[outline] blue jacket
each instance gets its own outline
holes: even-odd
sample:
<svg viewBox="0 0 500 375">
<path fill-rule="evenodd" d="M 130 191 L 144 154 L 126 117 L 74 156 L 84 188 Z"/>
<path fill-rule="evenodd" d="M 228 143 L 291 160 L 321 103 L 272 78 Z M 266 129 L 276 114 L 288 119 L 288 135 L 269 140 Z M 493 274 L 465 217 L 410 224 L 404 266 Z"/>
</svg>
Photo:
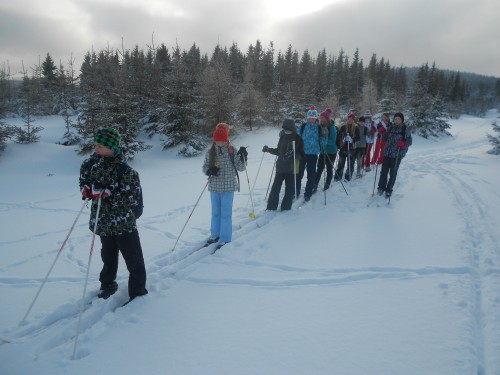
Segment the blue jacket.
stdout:
<svg viewBox="0 0 500 375">
<path fill-rule="evenodd" d="M 338 151 L 337 142 L 336 144 L 337 136 L 337 128 L 334 123 L 335 122 L 331 122 L 327 127 L 328 131 L 328 134 L 326 139 L 326 143 L 321 152 L 322 154 L 326 153 L 327 154 L 336 154 Z"/>
<path fill-rule="evenodd" d="M 326 142 L 326 138 L 321 135 L 321 128 L 317 123 L 313 123 L 305 122 L 300 128 L 299 133 L 304 142 L 304 154 L 309 155 L 318 155 Z"/>
</svg>

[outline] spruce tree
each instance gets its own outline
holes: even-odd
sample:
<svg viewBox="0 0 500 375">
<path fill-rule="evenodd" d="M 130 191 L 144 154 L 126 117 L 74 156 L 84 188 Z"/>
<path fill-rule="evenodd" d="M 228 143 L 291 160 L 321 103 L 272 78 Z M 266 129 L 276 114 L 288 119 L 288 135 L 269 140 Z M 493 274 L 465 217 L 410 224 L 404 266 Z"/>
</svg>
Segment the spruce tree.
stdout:
<svg viewBox="0 0 500 375">
<path fill-rule="evenodd" d="M 500 127 L 497 123 L 496 121 L 493 121 L 492 125 L 493 131 L 496 133 L 492 135 L 491 134 L 487 134 L 489 141 L 493 147 L 492 149 L 488 151 L 489 154 L 498 155 L 500 155 Z"/>
</svg>

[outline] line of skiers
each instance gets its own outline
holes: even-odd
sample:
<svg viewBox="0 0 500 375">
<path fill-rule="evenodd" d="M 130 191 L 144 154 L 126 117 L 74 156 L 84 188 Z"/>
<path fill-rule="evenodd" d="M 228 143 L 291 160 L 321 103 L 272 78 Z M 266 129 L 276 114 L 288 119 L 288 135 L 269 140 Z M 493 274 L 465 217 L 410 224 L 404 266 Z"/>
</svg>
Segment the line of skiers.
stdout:
<svg viewBox="0 0 500 375">
<path fill-rule="evenodd" d="M 353 113 L 348 116 L 345 124 L 338 129 L 332 118 L 333 111 L 328 108 L 319 114 L 313 105 L 307 112 L 306 121 L 298 127 L 292 119 L 284 119 L 276 148 L 264 146 L 262 150 L 276 156 L 275 166 L 276 172 L 267 203 L 267 210 L 278 210 L 281 187 L 285 182 L 285 191 L 280 210 L 290 210 L 294 199 L 300 197 L 302 177 L 307 173 L 307 180 L 304 191 L 304 198 L 306 202 L 317 190 L 323 173 L 325 172 L 323 190 L 329 189 L 333 180 L 339 181 L 343 174 L 346 181 L 351 179 L 357 163 L 356 176 L 360 177 L 371 169 L 374 164 L 381 165 L 378 193 L 390 198 L 396 178 L 398 168 L 412 141 L 411 132 L 406 130 L 403 113 L 395 113 L 393 125 L 385 114 L 376 126 L 369 111 L 358 120 Z M 89 229 L 101 238 L 101 258 L 104 264 L 100 274 L 101 289 L 97 297 L 106 299 L 116 292 L 118 285 L 116 281 L 119 253 L 121 252 L 129 272 L 128 293 L 131 300 L 147 294 L 145 265 L 136 221 L 142 212 L 142 191 L 138 173 L 125 162 L 120 144 L 120 134 L 114 128 L 105 128 L 98 131 L 95 137 L 95 153 L 81 164 L 79 183 L 82 199 L 92 200 Z M 208 243 L 218 243 L 222 245 L 232 241 L 232 208 L 235 191 L 240 191 L 239 171 L 246 171 L 248 153 L 245 147 L 235 148 L 229 140 L 229 125 L 219 122 L 213 134 L 213 144 L 206 153 L 202 169 L 208 180 L 207 184 L 211 201 L 211 231 Z M 334 173 L 334 164 L 338 154 L 338 163 Z"/>
<path fill-rule="evenodd" d="M 278 144 L 276 148 L 264 146 L 262 151 L 276 155 L 276 175 L 272 186 L 267 205 L 268 210 L 277 210 L 282 182 L 285 181 L 285 195 L 281 204 L 281 210 L 290 210 L 294 197 L 300 197 L 302 179 L 307 171 L 307 180 L 304 192 L 304 200 L 309 201 L 313 193 L 317 191 L 322 175 L 325 170 L 323 190 L 329 189 L 333 180 L 340 181 L 344 175 L 345 181 L 351 181 L 356 165 L 356 178 L 361 178 L 365 172 L 370 172 L 374 165 L 381 167 L 378 189 L 378 195 L 391 196 L 400 164 L 412 142 L 411 132 L 406 130 L 403 113 L 394 114 L 394 123 L 390 123 L 388 114 L 382 115 L 380 120 L 376 125 L 369 110 L 358 119 L 352 113 L 348 115 L 345 124 L 338 128 L 332 118 L 333 112 L 329 107 L 319 114 L 315 107 L 311 106 L 306 115 L 306 122 L 297 127 L 292 120 L 286 119 L 283 124 L 283 129 L 280 133 Z M 334 164 L 338 154 L 337 165 L 334 172 Z"/>
</svg>

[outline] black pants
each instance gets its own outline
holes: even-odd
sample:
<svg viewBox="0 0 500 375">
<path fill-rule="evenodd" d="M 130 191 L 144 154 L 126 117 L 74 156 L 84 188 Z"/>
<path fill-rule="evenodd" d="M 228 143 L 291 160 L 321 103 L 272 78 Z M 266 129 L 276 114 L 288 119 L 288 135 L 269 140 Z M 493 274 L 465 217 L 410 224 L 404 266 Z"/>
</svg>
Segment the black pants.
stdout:
<svg viewBox="0 0 500 375">
<path fill-rule="evenodd" d="M 333 176 L 333 165 L 335 161 L 337 154 L 320 154 L 318 160 L 316 175 L 315 185 L 318 186 L 321 178 L 322 173 L 326 165 L 326 178 L 325 185 L 329 187 L 331 183 Z"/>
<path fill-rule="evenodd" d="M 108 285 L 114 282 L 117 276 L 119 256 L 119 252 L 121 252 L 129 272 L 128 291 L 130 297 L 136 297 L 148 293 L 145 286 L 146 282 L 146 273 L 143 255 L 139 235 L 137 229 L 133 232 L 116 236 L 100 236 L 102 245 L 101 254 L 101 258 L 103 262 L 103 267 L 101 271 L 99 280 L 102 286 Z"/>
<path fill-rule="evenodd" d="M 335 179 L 339 181 L 342 177 L 342 176 L 346 162 L 347 162 L 348 166 L 346 169 L 345 178 L 346 180 L 350 180 L 352 176 L 354 170 L 355 156 L 353 150 L 350 150 L 349 155 L 348 157 L 347 152 L 343 152 L 343 151 L 339 153 L 339 160 L 335 174 Z"/>
<path fill-rule="evenodd" d="M 384 156 L 382 164 L 378 186 L 378 188 L 385 191 L 385 192 L 392 193 L 393 187 L 395 183 L 399 166 L 401 162 L 401 158 L 397 158 L 397 163 L 395 158 L 391 158 Z M 389 180 L 387 179 L 389 175 Z"/>
<path fill-rule="evenodd" d="M 276 210 L 278 206 L 279 200 L 279 196 L 281 188 L 283 181 L 285 182 L 285 194 L 282 201 L 281 206 L 281 210 L 290 210 L 292 205 L 293 200 L 295 191 L 295 184 L 294 174 L 287 173 L 276 173 L 272 187 L 269 196 L 267 206 L 267 210 Z"/>
</svg>

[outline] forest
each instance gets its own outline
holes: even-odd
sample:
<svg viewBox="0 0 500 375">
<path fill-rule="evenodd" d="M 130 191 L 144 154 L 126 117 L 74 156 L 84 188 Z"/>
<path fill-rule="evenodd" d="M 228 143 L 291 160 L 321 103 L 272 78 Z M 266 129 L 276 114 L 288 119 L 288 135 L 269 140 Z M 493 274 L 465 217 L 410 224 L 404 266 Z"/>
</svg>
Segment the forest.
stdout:
<svg viewBox="0 0 500 375">
<path fill-rule="evenodd" d="M 0 150 L 5 148 L 9 139 L 19 143 L 36 143 L 42 128 L 36 125 L 36 116 L 62 115 L 66 126 L 62 144 L 77 145 L 81 154 L 92 151 L 94 134 L 101 127 L 112 126 L 120 131 L 128 160 L 150 147 L 138 134 L 160 135 L 164 149 L 180 145 L 179 154 L 186 156 L 198 155 L 206 148 L 215 124 L 222 121 L 231 124 L 231 132 L 252 131 L 255 127 L 280 125 L 285 117 L 301 123 L 309 106 L 314 105 L 320 109 L 330 107 L 341 122 L 350 112 L 361 116 L 366 110 L 374 114 L 403 112 L 412 132 L 427 138 L 447 135 L 448 119 L 464 114 L 482 115 L 487 109 L 498 108 L 500 101 L 500 79 L 464 72 L 451 71 L 438 68 L 434 62 L 415 67 L 392 66 L 388 60 L 373 54 L 367 64 L 360 58 L 358 50 L 350 57 L 341 49 L 335 54 L 324 49 L 314 57 L 306 50 L 300 53 L 290 45 L 285 51 L 275 51 L 272 41 L 266 49 L 258 40 L 243 52 L 235 42 L 229 48 L 217 45 L 211 54 L 203 54 L 195 43 L 188 50 L 151 43 L 145 49 L 138 46 L 131 50 L 109 47 L 100 51 L 88 51 L 80 67 L 74 67 L 74 59 L 57 65 L 49 53 L 35 65 L 21 72 L 22 79 L 15 79 L 7 63 L 0 66 Z M 4 120 L 10 116 L 20 116 L 23 120 L 23 127 L 13 127 Z M 490 136 L 493 143 L 499 136 Z"/>
</svg>

